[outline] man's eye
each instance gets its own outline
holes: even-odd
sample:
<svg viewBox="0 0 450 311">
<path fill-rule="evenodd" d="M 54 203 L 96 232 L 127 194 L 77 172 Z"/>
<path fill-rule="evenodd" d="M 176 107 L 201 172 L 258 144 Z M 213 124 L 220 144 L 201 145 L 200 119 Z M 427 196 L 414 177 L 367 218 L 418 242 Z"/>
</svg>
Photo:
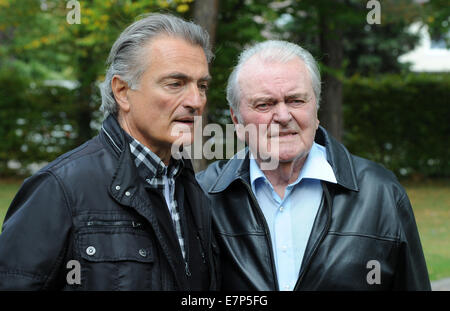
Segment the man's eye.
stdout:
<svg viewBox="0 0 450 311">
<path fill-rule="evenodd" d="M 287 103 L 288 104 L 296 106 L 301 105 L 305 103 L 305 101 L 301 99 L 290 99 L 292 100 L 288 100 Z"/>
<path fill-rule="evenodd" d="M 183 86 L 183 84 L 182 83 L 178 81 L 179 82 L 172 82 L 167 85 L 171 88 L 178 88 Z"/>
<path fill-rule="evenodd" d="M 257 104 L 256 107 L 259 110 L 266 110 L 270 108 L 271 104 L 269 103 L 259 103 L 261 104 Z"/>
<path fill-rule="evenodd" d="M 208 85 L 206 84 L 200 84 L 199 87 L 200 90 L 204 92 L 206 92 L 208 89 Z"/>
</svg>

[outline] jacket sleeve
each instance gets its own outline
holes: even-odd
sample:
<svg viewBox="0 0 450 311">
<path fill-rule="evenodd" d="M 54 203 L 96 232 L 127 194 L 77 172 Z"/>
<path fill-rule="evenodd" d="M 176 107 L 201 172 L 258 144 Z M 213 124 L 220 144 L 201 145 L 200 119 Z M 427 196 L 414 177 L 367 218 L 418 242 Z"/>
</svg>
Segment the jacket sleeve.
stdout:
<svg viewBox="0 0 450 311">
<path fill-rule="evenodd" d="M 431 287 L 425 260 L 416 223 L 411 205 L 406 193 L 404 193 L 397 206 L 397 210 L 401 225 L 401 234 L 402 236 L 400 248 L 400 260 L 398 264 L 394 281 L 394 290 L 411 290 L 426 291 L 431 290 Z"/>
<path fill-rule="evenodd" d="M 36 290 L 49 288 L 61 268 L 65 268 L 63 261 L 65 242 L 71 227 L 72 220 L 69 212 L 67 198 L 56 176 L 48 172 L 43 172 L 33 176 L 26 180 L 16 195 L 7 212 L 0 236 L 0 290 Z"/>
</svg>

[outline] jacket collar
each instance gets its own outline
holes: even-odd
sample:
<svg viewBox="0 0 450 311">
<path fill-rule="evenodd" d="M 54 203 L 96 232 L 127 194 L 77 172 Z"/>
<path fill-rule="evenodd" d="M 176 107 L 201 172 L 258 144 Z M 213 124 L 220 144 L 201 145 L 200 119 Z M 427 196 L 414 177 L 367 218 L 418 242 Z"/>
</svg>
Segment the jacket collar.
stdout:
<svg viewBox="0 0 450 311">
<path fill-rule="evenodd" d="M 359 191 L 355 170 L 351 155 L 344 145 L 339 142 L 326 131 L 323 127 L 319 126 L 317 133 L 316 131 L 315 141 L 321 145 L 325 146 L 327 154 L 327 160 L 330 164 L 336 177 L 337 183 L 342 186 L 350 190 L 355 191 Z"/>
<path fill-rule="evenodd" d="M 319 126 L 315 138 L 315 142 L 325 146 L 327 154 L 327 160 L 330 164 L 336 177 L 337 183 L 341 186 L 353 191 L 359 191 L 355 172 L 351 156 L 347 149 L 330 135 L 327 132 L 323 127 Z M 239 152 L 225 164 L 215 183 L 209 188 L 209 193 L 218 193 L 224 191 L 233 182 L 239 179 L 249 184 L 249 151 L 247 147 Z"/>
<path fill-rule="evenodd" d="M 224 191 L 230 184 L 236 180 L 240 179 L 248 184 L 249 184 L 249 153 L 248 146 L 237 153 L 226 163 L 218 177 L 216 181 L 209 190 L 209 193 L 216 193 Z"/>
<path fill-rule="evenodd" d="M 125 134 L 123 130 L 119 124 L 115 116 L 110 115 L 102 122 L 101 134 L 105 139 L 108 144 L 112 149 L 115 156 L 119 157 L 125 149 L 126 143 Z"/>
</svg>

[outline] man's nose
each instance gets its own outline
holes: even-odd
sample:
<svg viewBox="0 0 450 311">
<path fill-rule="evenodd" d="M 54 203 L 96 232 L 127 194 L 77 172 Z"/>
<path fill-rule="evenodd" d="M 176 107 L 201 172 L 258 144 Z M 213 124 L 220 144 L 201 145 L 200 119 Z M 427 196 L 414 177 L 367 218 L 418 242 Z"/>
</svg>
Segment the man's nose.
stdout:
<svg viewBox="0 0 450 311">
<path fill-rule="evenodd" d="M 285 125 L 289 123 L 292 119 L 292 116 L 288 106 L 283 102 L 279 102 L 276 106 L 273 119 L 277 122 L 283 125 Z"/>
<path fill-rule="evenodd" d="M 198 86 L 194 84 L 190 84 L 188 89 L 187 92 L 186 96 L 184 100 L 184 106 L 193 110 L 202 110 L 205 104 L 206 100 L 206 95 L 201 93 Z"/>
</svg>

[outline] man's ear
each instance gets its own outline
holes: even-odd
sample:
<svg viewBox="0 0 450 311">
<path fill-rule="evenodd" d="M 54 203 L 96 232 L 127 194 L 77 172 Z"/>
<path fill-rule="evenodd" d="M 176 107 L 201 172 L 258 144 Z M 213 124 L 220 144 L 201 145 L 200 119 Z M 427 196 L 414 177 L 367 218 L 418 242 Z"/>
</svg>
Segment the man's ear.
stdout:
<svg viewBox="0 0 450 311">
<path fill-rule="evenodd" d="M 245 136 L 244 125 L 239 122 L 238 118 L 233 109 L 233 108 L 230 107 L 230 110 L 231 118 L 235 126 L 236 134 L 238 139 L 244 141 L 245 141 Z"/>
<path fill-rule="evenodd" d="M 318 130 L 320 123 L 320 121 L 318 117 L 318 109 L 316 109 L 316 117 L 315 115 L 316 121 L 316 130 Z"/>
<path fill-rule="evenodd" d="M 235 113 L 234 112 L 233 108 L 230 107 L 230 111 L 231 117 L 232 120 L 235 125 L 238 124 L 239 124 L 238 118 L 237 117 Z"/>
<path fill-rule="evenodd" d="M 111 82 L 111 87 L 116 101 L 122 111 L 127 112 L 130 110 L 130 105 L 127 94 L 129 87 L 127 83 L 121 79 L 119 75 L 114 75 Z"/>
</svg>

